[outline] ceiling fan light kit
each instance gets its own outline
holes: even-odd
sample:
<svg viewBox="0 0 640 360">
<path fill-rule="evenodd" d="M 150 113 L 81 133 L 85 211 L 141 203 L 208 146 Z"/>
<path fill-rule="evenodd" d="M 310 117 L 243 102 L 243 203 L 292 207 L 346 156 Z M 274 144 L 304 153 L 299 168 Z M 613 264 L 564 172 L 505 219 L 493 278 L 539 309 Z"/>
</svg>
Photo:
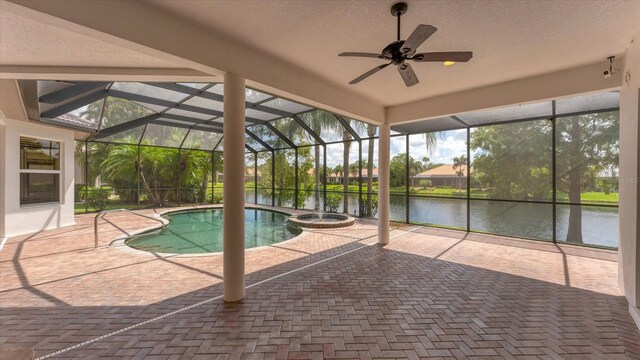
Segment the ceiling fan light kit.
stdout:
<svg viewBox="0 0 640 360">
<path fill-rule="evenodd" d="M 395 3 L 391 8 L 391 14 L 397 17 L 397 40 L 391 43 L 384 48 L 380 54 L 373 53 L 353 52 L 343 52 L 338 56 L 376 58 L 389 61 L 388 63 L 375 67 L 351 81 L 349 84 L 356 84 L 392 64 L 396 65 L 399 73 L 407 87 L 416 85 L 419 81 L 410 64 L 406 62 L 407 60 L 417 62 L 441 62 L 445 66 L 449 66 L 453 65 L 457 62 L 467 62 L 472 58 L 473 53 L 469 51 L 445 52 L 436 52 L 416 53 L 417 48 L 432 35 L 438 30 L 434 26 L 422 24 L 417 26 L 416 28 L 406 40 L 401 40 L 401 16 L 405 14 L 408 9 L 408 5 L 403 2 Z"/>
</svg>

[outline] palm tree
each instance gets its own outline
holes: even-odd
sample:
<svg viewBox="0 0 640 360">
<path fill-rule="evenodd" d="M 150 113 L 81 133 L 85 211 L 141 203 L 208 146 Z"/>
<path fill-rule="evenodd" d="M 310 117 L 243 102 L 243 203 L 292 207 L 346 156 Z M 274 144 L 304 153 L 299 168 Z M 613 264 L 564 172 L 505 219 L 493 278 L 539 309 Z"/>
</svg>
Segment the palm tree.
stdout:
<svg viewBox="0 0 640 360">
<path fill-rule="evenodd" d="M 85 179 L 85 185 L 88 186 L 95 184 L 97 179 L 99 179 L 101 170 L 101 165 L 106 159 L 110 150 L 114 145 L 108 143 L 92 142 L 88 142 L 88 152 L 84 151 L 85 142 L 78 141 L 75 145 L 75 152 L 81 154 L 78 159 L 78 165 L 83 170 L 85 166 L 85 161 L 87 164 L 87 178 Z M 85 160 L 88 155 L 88 161 Z"/>
<path fill-rule="evenodd" d="M 318 136 L 322 138 L 322 134 L 326 132 L 337 132 L 343 130 L 342 126 L 336 118 L 334 114 L 321 110 L 316 110 L 299 115 L 302 119 Z M 321 175 L 320 152 L 320 146 L 316 145 L 314 148 L 314 152 L 315 198 L 315 203 L 314 207 L 316 211 L 320 209 L 320 185 L 322 181 Z M 306 131 L 292 121 L 291 123 L 295 126 L 295 132 L 290 135 L 303 137 L 307 137 Z M 348 159 L 347 161 L 347 169 L 348 167 Z"/>
<path fill-rule="evenodd" d="M 369 138 L 368 145 L 367 173 L 367 198 L 365 206 L 365 212 L 367 213 L 362 215 L 369 217 L 373 216 L 372 211 L 372 194 L 373 190 L 372 185 L 373 174 L 374 142 L 373 138 L 375 135 L 377 128 L 375 125 L 369 124 L 367 126 L 367 134 Z"/>
<path fill-rule="evenodd" d="M 365 206 L 365 212 L 364 216 L 372 216 L 372 203 L 373 181 L 374 159 L 374 136 L 376 135 L 377 127 L 371 124 L 367 124 L 367 136 L 369 137 L 368 146 L 367 173 L 367 196 Z M 438 134 L 432 132 L 423 134 L 427 151 L 432 152 L 437 146 Z M 424 166 L 429 163 L 429 157 L 423 157 Z"/>
<path fill-rule="evenodd" d="M 423 163 L 417 160 L 412 157 L 409 157 L 409 169 L 410 177 L 412 178 L 418 174 L 418 173 L 422 172 L 424 168 Z"/>
<path fill-rule="evenodd" d="M 438 137 L 440 137 L 441 133 L 430 132 L 428 133 L 424 133 L 423 135 L 423 139 L 424 137 L 427 152 L 430 153 L 434 151 L 436 149 Z"/>
<path fill-rule="evenodd" d="M 464 175 L 464 168 L 462 167 L 466 167 L 467 160 L 466 155 L 463 155 L 459 157 L 455 157 L 453 160 L 453 169 L 458 177 L 458 192 L 461 192 L 461 180 Z"/>
<path fill-rule="evenodd" d="M 343 175 L 343 165 L 336 165 L 333 169 L 333 173 L 340 176 L 341 178 Z"/>
<path fill-rule="evenodd" d="M 80 113 L 80 116 L 95 121 L 96 123 L 101 122 L 100 128 L 105 128 L 149 115 L 154 112 L 132 101 L 124 99 L 112 97 L 108 97 L 103 101 L 97 101 L 88 105 L 86 109 Z"/>
<path fill-rule="evenodd" d="M 358 177 L 359 173 L 360 166 L 365 167 L 366 167 L 366 160 L 362 160 L 362 163 L 358 162 L 350 164 L 349 169 L 349 173 L 351 177 Z"/>
<path fill-rule="evenodd" d="M 343 195 L 343 213 L 349 213 L 348 203 L 349 177 L 350 179 L 349 170 L 350 166 L 349 163 L 350 159 L 349 158 L 350 149 L 352 137 L 351 133 L 345 128 L 343 130 Z"/>
</svg>

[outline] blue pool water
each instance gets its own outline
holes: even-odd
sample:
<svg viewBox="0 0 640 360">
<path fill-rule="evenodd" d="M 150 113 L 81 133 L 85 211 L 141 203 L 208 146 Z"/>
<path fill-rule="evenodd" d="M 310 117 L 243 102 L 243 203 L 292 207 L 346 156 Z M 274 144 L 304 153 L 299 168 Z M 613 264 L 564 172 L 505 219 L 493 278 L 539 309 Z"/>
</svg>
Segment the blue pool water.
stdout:
<svg viewBox="0 0 640 360">
<path fill-rule="evenodd" d="M 125 241 L 126 245 L 136 249 L 152 252 L 165 253 L 190 254 L 221 252 L 223 248 L 222 233 L 223 220 L 222 209 L 202 209 L 201 210 L 173 213 L 164 217 L 170 222 L 167 227 L 159 232 L 155 232 L 131 238 Z M 272 211 L 257 209 L 245 209 L 245 248 L 250 248 L 273 244 L 290 239 L 300 234 L 302 230 L 286 225 L 289 215 Z"/>
</svg>

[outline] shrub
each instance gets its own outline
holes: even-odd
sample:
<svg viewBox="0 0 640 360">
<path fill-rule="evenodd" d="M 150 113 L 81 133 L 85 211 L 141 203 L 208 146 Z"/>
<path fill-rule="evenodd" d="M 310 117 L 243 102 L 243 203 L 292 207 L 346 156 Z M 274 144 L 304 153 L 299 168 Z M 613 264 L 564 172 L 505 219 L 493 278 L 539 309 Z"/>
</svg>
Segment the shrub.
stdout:
<svg viewBox="0 0 640 360">
<path fill-rule="evenodd" d="M 419 181 L 419 185 L 425 189 L 432 186 L 432 184 L 431 180 L 426 179 L 422 179 Z"/>
<path fill-rule="evenodd" d="M 373 218 L 377 214 L 378 200 L 377 196 L 371 196 L 369 202 L 370 207 L 366 206 L 368 201 L 366 196 L 364 196 L 361 203 L 361 209 L 360 209 L 363 217 Z M 370 214 L 368 213 L 367 209 L 370 209 Z"/>
<path fill-rule="evenodd" d="M 92 187 L 84 187 L 80 190 L 83 192 L 88 191 L 87 198 L 87 202 L 90 207 L 98 211 L 104 210 L 108 207 L 109 203 L 109 199 L 113 192 L 113 189 L 110 187 L 105 186 L 105 187 L 96 188 Z"/>
<path fill-rule="evenodd" d="M 85 194 L 83 191 L 84 187 L 85 188 L 84 184 L 75 184 L 74 187 L 74 198 L 75 202 L 80 202 L 82 198 L 83 201 L 84 200 Z"/>
<path fill-rule="evenodd" d="M 343 200 L 343 198 L 341 194 L 328 194 L 326 198 L 326 205 L 329 211 L 335 213 L 338 209 Z"/>
<path fill-rule="evenodd" d="M 219 194 L 215 194 L 213 197 L 213 202 L 216 204 L 222 203 L 223 197 L 223 195 Z"/>
</svg>

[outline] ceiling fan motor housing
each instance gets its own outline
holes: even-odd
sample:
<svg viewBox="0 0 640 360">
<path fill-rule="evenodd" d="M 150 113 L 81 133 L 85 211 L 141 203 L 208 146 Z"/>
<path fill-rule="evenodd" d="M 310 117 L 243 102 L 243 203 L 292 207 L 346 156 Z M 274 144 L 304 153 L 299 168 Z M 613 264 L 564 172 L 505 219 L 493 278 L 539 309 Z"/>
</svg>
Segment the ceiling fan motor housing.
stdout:
<svg viewBox="0 0 640 360">
<path fill-rule="evenodd" d="M 390 59 L 395 65 L 399 65 L 405 62 L 405 54 L 401 51 L 402 46 L 405 42 L 404 40 L 400 40 L 392 43 L 386 46 L 382 51 L 383 56 Z"/>
</svg>

